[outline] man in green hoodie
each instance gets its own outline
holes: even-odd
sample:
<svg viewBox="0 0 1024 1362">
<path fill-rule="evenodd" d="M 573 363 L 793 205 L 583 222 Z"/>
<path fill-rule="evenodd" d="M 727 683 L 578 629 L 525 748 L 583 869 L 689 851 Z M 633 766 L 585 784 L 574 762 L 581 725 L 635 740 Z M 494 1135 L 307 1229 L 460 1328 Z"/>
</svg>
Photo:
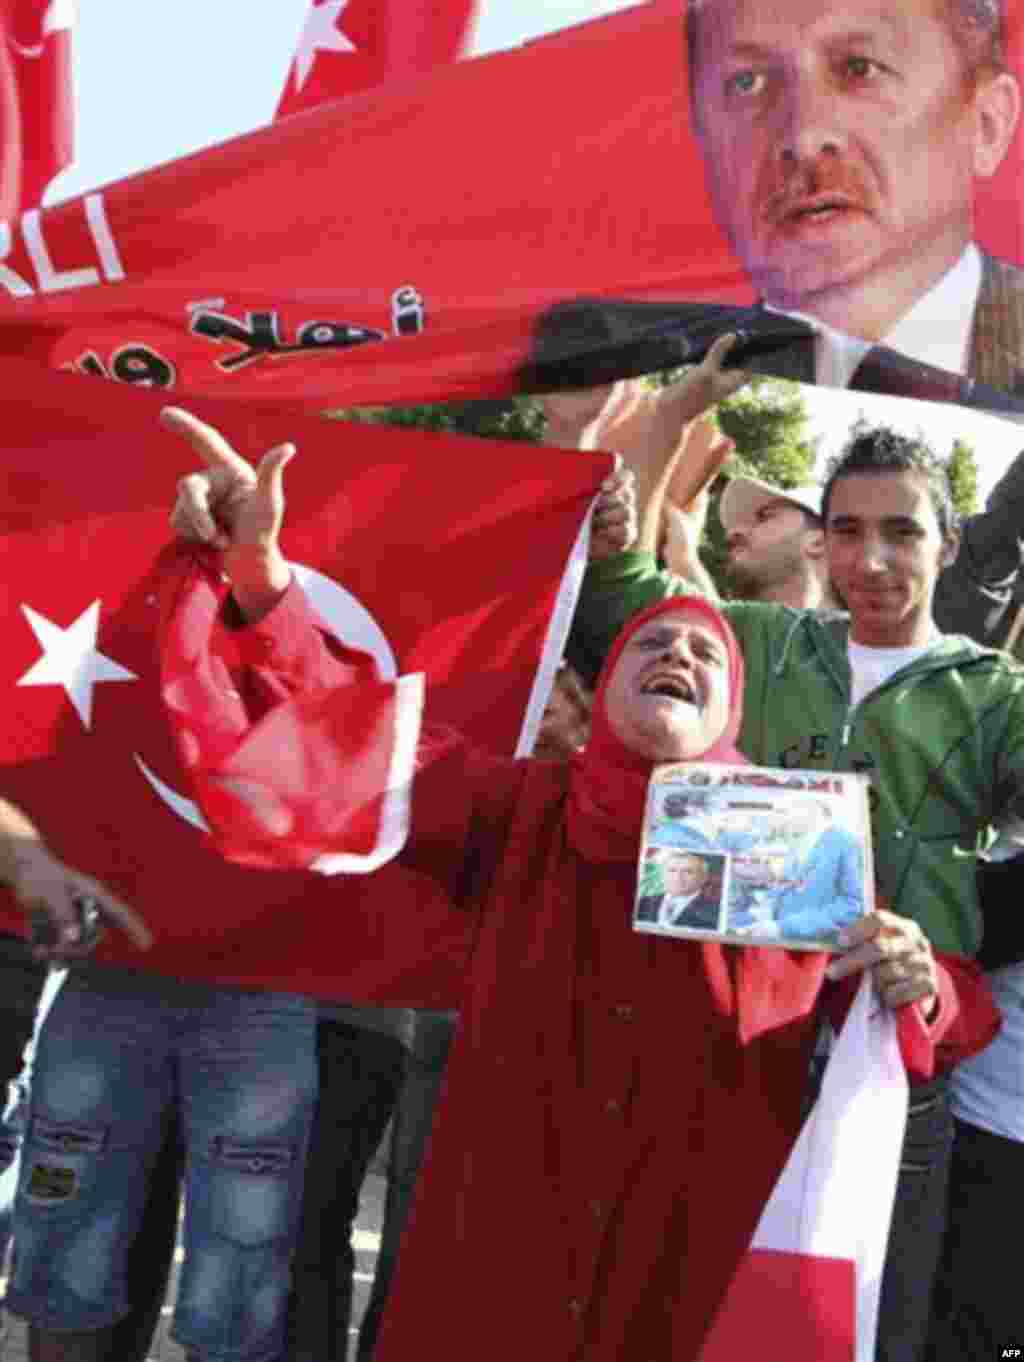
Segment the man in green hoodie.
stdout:
<svg viewBox="0 0 1024 1362">
<path fill-rule="evenodd" d="M 936 629 L 931 613 L 936 581 L 957 554 L 959 542 L 943 468 L 925 443 L 882 428 L 860 431 L 831 469 L 823 490 L 822 514 L 830 581 L 850 613 L 794 610 L 780 605 L 738 602 L 724 607 L 743 649 L 746 668 L 745 718 L 738 745 L 750 759 L 765 766 L 867 772 L 871 778 L 872 830 L 877 885 L 892 911 L 916 919 L 936 948 L 974 956 L 981 941 L 981 923 L 975 883 L 976 853 L 997 820 L 1011 826 L 1024 805 L 1024 671 L 1005 656 Z M 951 1128 L 943 1083 L 912 1089 L 910 1121 L 883 1292 L 878 1358 L 908 1362 L 920 1355 L 941 1225 Z M 584 677 L 591 673 L 628 616 L 654 600 L 684 590 L 683 581 L 659 569 L 651 554 L 630 550 L 590 564 L 567 655 Z M 887 946 L 884 929 L 851 954 L 856 958 L 884 961 Z"/>
</svg>

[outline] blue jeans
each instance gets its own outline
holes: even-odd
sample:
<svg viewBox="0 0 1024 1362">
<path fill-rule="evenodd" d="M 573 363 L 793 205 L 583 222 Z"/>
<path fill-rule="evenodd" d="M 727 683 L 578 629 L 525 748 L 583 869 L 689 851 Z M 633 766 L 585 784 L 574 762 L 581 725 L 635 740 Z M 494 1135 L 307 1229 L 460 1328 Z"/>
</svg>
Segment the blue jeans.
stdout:
<svg viewBox="0 0 1024 1362">
<path fill-rule="evenodd" d="M 38 1037 L 15 1213 L 16 1260 L 6 1303 L 12 1312 L 47 1330 L 101 1330 L 128 1313 L 127 1258 L 145 1207 L 148 1177 L 165 1138 L 168 1116 L 176 1110 L 186 1154 L 184 1248 L 173 1334 L 186 1349 L 204 1362 L 275 1362 L 283 1346 L 285 1314 L 307 1143 L 316 1093 L 315 1004 L 291 995 L 217 989 L 98 967 L 72 970 Z"/>
</svg>

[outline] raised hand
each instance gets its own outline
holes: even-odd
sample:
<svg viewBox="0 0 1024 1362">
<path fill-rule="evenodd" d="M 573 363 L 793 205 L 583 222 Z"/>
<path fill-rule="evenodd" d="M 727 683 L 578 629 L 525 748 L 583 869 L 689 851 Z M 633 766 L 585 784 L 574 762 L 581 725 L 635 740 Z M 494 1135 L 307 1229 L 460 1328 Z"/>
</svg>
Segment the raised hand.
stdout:
<svg viewBox="0 0 1024 1362">
<path fill-rule="evenodd" d="M 225 552 L 224 566 L 240 608 L 250 620 L 266 614 L 289 584 L 291 575 L 278 544 L 285 508 L 283 469 L 296 452 L 293 444 L 280 444 L 266 453 L 255 468 L 239 455 L 216 429 L 180 408 L 168 407 L 160 413 L 163 427 L 184 438 L 204 463 L 205 469 L 181 479 L 170 522 L 180 536 L 221 547 Z"/>
<path fill-rule="evenodd" d="M 634 475 L 618 461 L 615 469 L 604 481 L 595 504 L 591 527 L 589 558 L 593 561 L 613 556 L 632 547 L 637 535 L 637 522 L 634 481 Z"/>
</svg>

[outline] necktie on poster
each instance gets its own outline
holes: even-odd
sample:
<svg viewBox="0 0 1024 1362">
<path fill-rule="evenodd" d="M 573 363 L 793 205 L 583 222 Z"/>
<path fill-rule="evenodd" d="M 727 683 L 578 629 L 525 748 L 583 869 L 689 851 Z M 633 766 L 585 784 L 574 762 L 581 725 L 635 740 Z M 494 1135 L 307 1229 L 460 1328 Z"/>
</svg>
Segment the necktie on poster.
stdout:
<svg viewBox="0 0 1024 1362">
<path fill-rule="evenodd" d="M 359 998 L 358 950 L 341 959 L 335 934 L 359 929 L 338 917 L 339 896 L 358 894 L 358 872 L 341 891 L 328 880 L 295 872 L 262 872 L 228 864 L 213 847 L 167 725 L 161 701 L 158 619 L 168 571 L 162 559 L 176 480 L 196 467 L 194 454 L 157 424 L 163 395 L 81 380 L 10 360 L 0 406 L 6 436 L 0 460 L 5 496 L 0 529 L 4 794 L 29 811 L 61 858 L 105 882 L 150 921 L 158 942 L 145 956 L 111 933 L 98 958 L 173 976 Z M 608 456 L 488 440 L 484 458 L 477 440 L 201 402 L 191 404 L 242 452 L 254 456 L 288 438 L 300 449 L 288 472 L 289 515 L 282 546 L 327 630 L 374 659 L 381 683 L 369 687 L 380 714 L 352 718 L 373 741 L 394 745 L 422 675 L 432 722 L 457 726 L 494 754 L 529 751 L 557 667 L 585 560 L 585 524 L 590 503 L 612 463 Z M 449 906 L 432 913 L 425 897 L 423 912 L 409 928 L 410 970 L 436 955 L 431 945 L 453 929 Z M 400 846 L 393 823 L 366 835 L 358 862 L 333 868 L 365 872 L 385 862 Z M 234 654 L 228 633 L 210 664 L 225 682 Z M 394 1002 L 428 1000 L 408 975 L 396 981 Z M 22 915 L 0 904 L 0 930 L 19 931 Z M 290 755 L 283 746 L 274 755 L 279 775 Z M 373 760 L 393 765 L 383 748 Z"/>
<path fill-rule="evenodd" d="M 706 131 L 690 127 L 687 60 L 677 4 L 656 0 L 510 51 L 468 61 L 328 104 L 13 224 L 0 255 L 0 351 L 77 372 L 194 395 L 234 397 L 248 402 L 387 403 L 503 396 L 516 391 L 600 381 L 698 358 L 714 334 L 740 329 L 735 363 L 810 380 L 811 330 L 801 322 L 769 314 L 758 302 L 780 270 L 799 281 L 828 244 L 902 230 L 901 193 L 929 205 L 897 163 L 877 185 L 849 147 L 844 180 L 820 184 L 822 167 L 768 195 L 771 240 L 745 244 L 728 206 L 757 180 L 757 166 L 739 165 L 736 194 L 714 183 Z M 973 312 L 971 382 L 1014 395 L 1024 308 L 1020 283 L 1019 137 L 1014 137 L 990 178 L 977 178 L 974 235 L 982 255 L 982 292 L 963 306 Z M 880 124 L 878 156 L 901 154 L 903 145 Z M 900 237 L 896 244 L 916 263 L 921 249 Z M 1021 41 L 1011 28 L 1011 59 Z"/>
<path fill-rule="evenodd" d="M 5 114 L 0 122 L 0 216 L 7 219 L 38 206 L 49 183 L 73 160 L 74 102 L 71 67 L 72 33 L 76 18 L 75 0 L 6 0 L 0 7 L 0 28 L 4 40 L 0 46 L 0 96 Z"/>
<path fill-rule="evenodd" d="M 455 59 L 465 47 L 476 9 L 474 0 L 380 0 L 312 0 L 275 115 L 277 120 L 385 83 L 425 74 Z"/>
</svg>

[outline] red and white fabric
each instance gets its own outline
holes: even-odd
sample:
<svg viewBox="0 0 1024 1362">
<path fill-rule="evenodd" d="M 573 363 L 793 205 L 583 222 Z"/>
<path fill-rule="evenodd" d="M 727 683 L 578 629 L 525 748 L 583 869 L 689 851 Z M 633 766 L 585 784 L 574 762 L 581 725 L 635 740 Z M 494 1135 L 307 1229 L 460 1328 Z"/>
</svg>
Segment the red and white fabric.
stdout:
<svg viewBox="0 0 1024 1362">
<path fill-rule="evenodd" d="M 733 1362 L 738 1357 L 763 1353 L 766 1332 L 784 1329 L 787 1362 L 874 1362 L 881 1281 L 907 1114 L 908 1083 L 898 1041 L 896 1017 L 875 999 L 870 979 L 864 978 L 827 1065 L 821 1091 L 765 1207 L 746 1258 L 741 1263 L 700 1357 L 700 1362 Z"/>
<path fill-rule="evenodd" d="M 72 33 L 76 18 L 75 0 L 6 0 L 0 7 L 3 41 L 0 47 L 0 100 L 3 106 L 0 122 L 0 217 L 10 217 L 38 207 L 49 184 L 73 160 L 74 100 L 71 65 Z"/>
<path fill-rule="evenodd" d="M 275 116 L 279 119 L 387 82 L 422 75 L 458 57 L 467 44 L 477 0 L 312 0 Z"/>
</svg>

